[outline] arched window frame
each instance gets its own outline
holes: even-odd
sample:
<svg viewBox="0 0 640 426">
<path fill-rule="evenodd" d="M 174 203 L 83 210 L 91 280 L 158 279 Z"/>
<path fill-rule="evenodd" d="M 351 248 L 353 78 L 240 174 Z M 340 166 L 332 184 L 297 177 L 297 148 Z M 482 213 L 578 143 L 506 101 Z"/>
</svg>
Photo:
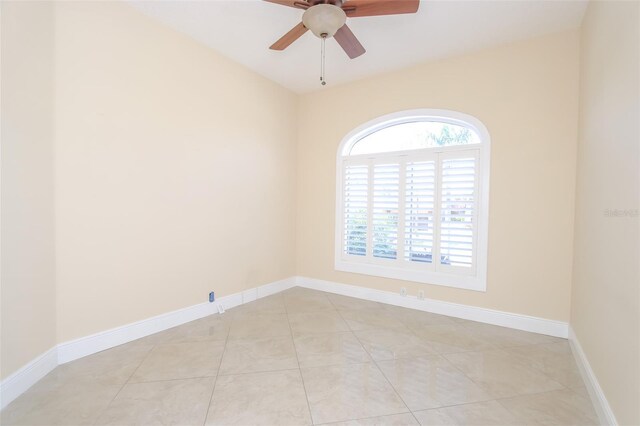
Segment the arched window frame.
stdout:
<svg viewBox="0 0 640 426">
<path fill-rule="evenodd" d="M 490 156 L 491 142 L 489 132 L 482 122 L 474 117 L 460 112 L 438 109 L 416 109 L 385 115 L 365 123 L 348 133 L 341 142 L 337 151 L 335 250 L 335 270 L 445 286 L 480 291 L 486 291 L 489 208 Z M 475 263 L 472 273 L 462 273 L 454 270 L 446 271 L 424 270 L 414 267 L 401 267 L 396 260 L 387 265 L 384 261 L 355 258 L 344 254 L 344 236 L 343 175 L 346 160 L 357 158 L 368 158 L 374 160 L 385 158 L 396 158 L 400 156 L 409 156 L 418 158 L 422 155 L 438 155 L 438 158 L 446 158 L 447 152 L 476 151 L 478 172 L 476 185 L 478 198 L 476 231 L 474 243 Z M 428 148 L 405 151 L 398 151 L 350 156 L 349 152 L 355 144 L 363 138 L 382 129 L 392 126 L 417 121 L 448 123 L 468 128 L 476 133 L 480 139 L 480 144 Z"/>
</svg>

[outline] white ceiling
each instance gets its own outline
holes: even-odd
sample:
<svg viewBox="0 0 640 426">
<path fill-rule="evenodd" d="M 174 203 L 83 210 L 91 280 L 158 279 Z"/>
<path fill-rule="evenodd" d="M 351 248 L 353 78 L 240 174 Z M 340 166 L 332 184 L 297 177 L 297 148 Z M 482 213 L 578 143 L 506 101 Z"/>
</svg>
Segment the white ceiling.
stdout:
<svg viewBox="0 0 640 426">
<path fill-rule="evenodd" d="M 576 28 L 580 25 L 588 0 L 503 0 L 495 1 L 421 0 L 418 14 L 355 18 L 350 18 L 347 23 L 367 50 L 366 54 L 350 60 L 334 40 L 327 40 L 326 65 L 327 87 L 419 63 L 506 43 Z M 284 51 L 272 51 L 267 48 L 301 20 L 302 10 L 256 0 L 211 0 L 207 1 L 161 0 L 149 1 L 129 0 L 130 4 L 147 15 L 187 35 L 264 76 L 298 93 L 319 90 L 320 40 L 308 32 Z"/>
</svg>

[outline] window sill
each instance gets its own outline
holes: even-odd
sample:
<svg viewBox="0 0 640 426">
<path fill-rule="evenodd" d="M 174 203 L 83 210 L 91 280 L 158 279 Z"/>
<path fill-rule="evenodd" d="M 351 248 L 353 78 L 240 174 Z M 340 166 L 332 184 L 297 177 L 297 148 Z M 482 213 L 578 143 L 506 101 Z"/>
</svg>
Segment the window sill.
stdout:
<svg viewBox="0 0 640 426">
<path fill-rule="evenodd" d="M 356 262 L 351 262 L 340 259 L 335 261 L 335 269 L 339 271 L 355 273 L 374 276 L 422 283 L 470 290 L 482 292 L 486 292 L 486 277 L 482 277 L 458 275 L 429 271 L 421 271 L 397 268 L 381 265 Z"/>
</svg>

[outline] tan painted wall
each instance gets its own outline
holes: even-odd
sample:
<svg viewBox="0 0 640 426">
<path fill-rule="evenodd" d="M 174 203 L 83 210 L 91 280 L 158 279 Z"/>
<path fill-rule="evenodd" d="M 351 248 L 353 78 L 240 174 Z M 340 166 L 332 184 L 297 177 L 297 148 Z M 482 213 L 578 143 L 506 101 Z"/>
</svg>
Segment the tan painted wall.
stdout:
<svg viewBox="0 0 640 426">
<path fill-rule="evenodd" d="M 3 2 L 0 7 L 1 21 L 1 212 L 1 252 L 0 377 L 4 378 L 54 346 L 56 342 L 55 317 L 53 179 L 52 101 L 53 79 L 51 71 L 53 56 L 53 10 L 51 2 Z"/>
<path fill-rule="evenodd" d="M 582 28 L 580 108 L 575 236 L 575 256 L 572 295 L 571 325 L 608 400 L 620 425 L 640 424 L 640 243 L 640 128 L 640 10 L 638 2 L 599 2 L 590 3 Z"/>
<path fill-rule="evenodd" d="M 295 275 L 295 153 L 297 96 L 199 44 L 151 20 L 122 2 L 56 3 L 56 114 L 56 237 L 58 300 L 58 342 L 62 342 L 206 301 L 210 290 L 221 296 Z"/>
<path fill-rule="evenodd" d="M 424 288 L 427 298 L 436 299 L 564 321 L 568 321 L 572 261 L 574 188 L 577 130 L 579 41 L 577 32 L 570 32 L 505 46 L 435 63 L 427 64 L 302 96 L 300 107 L 298 161 L 298 202 L 297 271 L 299 275 L 396 292 L 404 285 L 411 295 Z M 334 268 L 336 150 L 343 137 L 357 126 L 381 115 L 414 108 L 433 108 L 454 110 L 475 116 L 487 126 L 492 138 L 488 279 L 486 293 L 338 272 Z"/>
</svg>

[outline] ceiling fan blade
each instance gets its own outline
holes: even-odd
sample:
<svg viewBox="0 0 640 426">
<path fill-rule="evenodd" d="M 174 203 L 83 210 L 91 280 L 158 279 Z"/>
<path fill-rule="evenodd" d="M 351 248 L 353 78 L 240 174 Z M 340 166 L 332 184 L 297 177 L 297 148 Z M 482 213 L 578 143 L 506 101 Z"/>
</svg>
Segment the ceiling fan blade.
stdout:
<svg viewBox="0 0 640 426">
<path fill-rule="evenodd" d="M 265 1 L 285 6 L 303 9 L 307 9 L 311 6 L 310 4 L 303 0 L 263 0 Z"/>
<path fill-rule="evenodd" d="M 344 10 L 348 17 L 359 17 L 385 15 L 401 14 L 416 13 L 419 7 L 419 0 L 348 0 L 342 5 L 342 9 Z"/>
<path fill-rule="evenodd" d="M 366 51 L 365 49 L 358 40 L 346 24 L 345 24 L 335 33 L 334 37 L 339 44 L 351 59 L 353 59 L 365 53 Z"/>
<path fill-rule="evenodd" d="M 283 50 L 309 30 L 301 22 L 288 32 L 271 46 L 270 45 L 270 49 L 275 50 Z"/>
</svg>

